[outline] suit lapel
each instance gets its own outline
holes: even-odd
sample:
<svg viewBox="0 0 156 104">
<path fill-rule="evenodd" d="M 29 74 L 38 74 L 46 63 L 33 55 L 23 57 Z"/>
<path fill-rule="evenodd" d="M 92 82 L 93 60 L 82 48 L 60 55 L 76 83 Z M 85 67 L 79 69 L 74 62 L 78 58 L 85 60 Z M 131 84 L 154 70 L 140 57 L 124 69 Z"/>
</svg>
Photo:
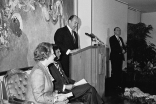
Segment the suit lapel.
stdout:
<svg viewBox="0 0 156 104">
<path fill-rule="evenodd" d="M 40 63 L 38 64 L 41 70 L 45 73 L 47 80 L 49 80 L 49 82 L 53 81 L 55 79 L 51 78 L 49 78 L 53 76 L 50 76 L 50 73 L 49 75 L 47 71 L 49 70 L 45 69 L 45 67 Z"/>
<path fill-rule="evenodd" d="M 122 38 L 120 37 L 119 37 L 122 44 L 123 47 L 124 45 L 124 43 Z"/>
</svg>

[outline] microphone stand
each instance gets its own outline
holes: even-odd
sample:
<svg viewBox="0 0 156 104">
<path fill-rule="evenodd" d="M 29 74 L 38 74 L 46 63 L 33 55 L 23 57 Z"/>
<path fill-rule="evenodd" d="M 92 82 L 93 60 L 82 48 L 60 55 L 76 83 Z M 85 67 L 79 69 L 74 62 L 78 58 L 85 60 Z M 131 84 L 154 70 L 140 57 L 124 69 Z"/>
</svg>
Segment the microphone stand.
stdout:
<svg viewBox="0 0 156 104">
<path fill-rule="evenodd" d="M 93 43 L 94 40 L 95 42 L 94 38 L 91 38 L 91 46 L 93 46 L 92 42 Z"/>
<path fill-rule="evenodd" d="M 105 45 L 98 37 L 94 35 L 94 39 L 93 37 L 92 41 L 97 41 L 99 42 L 95 44 L 98 45 Z"/>
<path fill-rule="evenodd" d="M 105 45 L 99 38 L 95 36 L 96 40 L 97 40 L 99 45 Z"/>
<path fill-rule="evenodd" d="M 85 33 L 85 34 L 91 38 L 91 46 L 94 44 L 92 44 L 94 40 L 95 42 L 98 41 L 98 44 L 96 42 L 96 45 L 101 45 L 105 45 L 99 38 L 92 33 L 91 34 Z"/>
</svg>

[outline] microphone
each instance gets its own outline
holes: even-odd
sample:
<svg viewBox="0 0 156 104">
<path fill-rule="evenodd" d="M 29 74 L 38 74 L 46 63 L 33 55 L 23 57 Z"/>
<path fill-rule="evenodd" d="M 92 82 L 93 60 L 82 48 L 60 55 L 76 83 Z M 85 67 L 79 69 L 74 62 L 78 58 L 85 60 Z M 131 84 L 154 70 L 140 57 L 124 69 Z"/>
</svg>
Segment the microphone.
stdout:
<svg viewBox="0 0 156 104">
<path fill-rule="evenodd" d="M 104 45 L 104 43 L 96 36 L 92 33 L 91 34 L 87 33 L 84 34 L 92 38 L 90 39 L 94 39 L 93 38 L 97 40 L 99 43 Z"/>
<path fill-rule="evenodd" d="M 92 38 L 95 38 L 94 34 L 85 33 L 85 35 L 86 35 Z"/>
</svg>

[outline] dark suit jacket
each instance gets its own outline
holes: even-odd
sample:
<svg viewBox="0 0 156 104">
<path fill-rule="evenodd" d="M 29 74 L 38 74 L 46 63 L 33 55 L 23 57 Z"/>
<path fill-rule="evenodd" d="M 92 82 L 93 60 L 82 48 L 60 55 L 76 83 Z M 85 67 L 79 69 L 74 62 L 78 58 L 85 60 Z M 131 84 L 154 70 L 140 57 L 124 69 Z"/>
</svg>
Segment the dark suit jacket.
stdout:
<svg viewBox="0 0 156 104">
<path fill-rule="evenodd" d="M 62 92 L 63 86 L 65 84 L 74 84 L 75 82 L 75 81 L 69 78 L 68 79 L 64 72 L 63 73 L 64 77 L 62 77 L 59 71 L 54 64 L 50 64 L 52 65 L 49 65 L 49 69 L 50 73 L 53 77 L 54 79 L 54 83 L 53 81 L 54 85 L 54 89 L 59 91 Z M 62 68 L 61 64 L 59 63 L 61 62 L 57 62 L 59 65 L 62 71 L 63 71 Z"/>
<path fill-rule="evenodd" d="M 60 92 L 65 93 L 72 92 L 74 96 L 70 99 L 75 99 L 79 97 L 84 95 L 89 89 L 93 88 L 91 85 L 87 83 L 87 84 L 82 85 L 74 87 L 72 90 L 65 90 L 65 92 L 62 92 L 63 86 L 65 84 L 74 84 L 75 82 L 75 81 L 71 79 L 66 77 L 66 74 L 64 79 L 63 77 L 62 77 L 59 71 L 54 64 L 50 64 L 49 66 L 49 70 L 51 74 L 54 79 L 53 84 L 54 82 L 54 90 L 58 90 Z M 62 65 L 58 62 L 58 63 L 60 66 Z M 61 69 L 62 71 L 62 66 Z"/>
<path fill-rule="evenodd" d="M 59 46 L 62 54 L 60 60 L 62 66 L 64 71 L 68 77 L 70 76 L 69 73 L 69 55 L 66 55 L 66 53 L 68 49 L 73 50 L 78 48 L 78 35 L 74 31 L 75 41 L 74 43 L 73 37 L 69 30 L 67 26 L 66 26 L 62 28 L 60 28 L 58 29 L 55 34 L 54 37 L 55 44 Z"/>
<path fill-rule="evenodd" d="M 125 49 L 125 46 L 122 38 L 120 37 L 119 37 L 122 43 L 122 47 L 121 48 L 120 44 L 115 35 L 111 36 L 109 40 L 111 49 L 110 58 L 110 60 L 116 59 L 121 60 L 119 59 L 124 60 L 124 54 L 122 53 L 122 49 L 126 50 Z"/>
<path fill-rule="evenodd" d="M 66 54 L 67 50 L 70 49 L 71 50 L 79 48 L 78 47 L 78 36 L 76 32 L 74 32 L 75 39 L 76 39 L 75 43 L 74 43 L 72 34 L 70 32 L 67 26 L 66 26 L 62 28 L 60 28 L 58 29 L 55 34 L 54 37 L 55 44 L 56 44 L 61 48 L 62 54 Z"/>
</svg>

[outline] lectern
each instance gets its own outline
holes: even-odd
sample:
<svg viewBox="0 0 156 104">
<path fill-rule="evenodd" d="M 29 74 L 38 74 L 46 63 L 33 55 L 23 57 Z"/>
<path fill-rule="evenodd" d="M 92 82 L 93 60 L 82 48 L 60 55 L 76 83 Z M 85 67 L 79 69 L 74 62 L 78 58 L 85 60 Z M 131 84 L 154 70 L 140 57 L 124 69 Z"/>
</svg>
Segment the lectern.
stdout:
<svg viewBox="0 0 156 104">
<path fill-rule="evenodd" d="M 74 53 L 69 56 L 70 66 L 70 77 L 75 80 L 78 81 L 82 79 L 82 78 L 86 79 L 88 83 L 89 83 L 96 88 L 96 89 L 101 96 L 104 92 L 105 86 L 105 66 L 106 62 L 105 47 L 106 46 L 102 45 L 100 46 L 89 46 L 78 51 Z"/>
</svg>

